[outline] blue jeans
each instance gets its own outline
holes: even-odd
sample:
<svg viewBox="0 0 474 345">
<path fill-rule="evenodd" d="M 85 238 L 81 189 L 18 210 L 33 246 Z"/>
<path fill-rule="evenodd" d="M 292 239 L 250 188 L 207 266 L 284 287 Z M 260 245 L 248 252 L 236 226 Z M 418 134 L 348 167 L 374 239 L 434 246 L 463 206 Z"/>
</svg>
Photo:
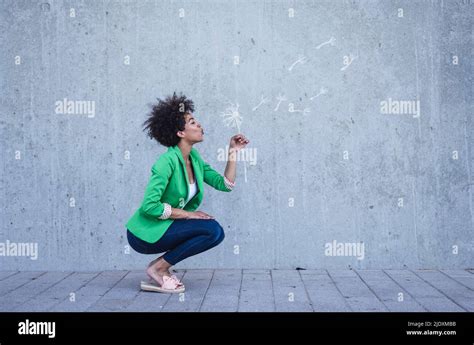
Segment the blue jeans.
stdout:
<svg viewBox="0 0 474 345">
<path fill-rule="evenodd" d="M 160 239 L 154 243 L 150 243 L 140 239 L 133 234 L 127 228 L 127 238 L 130 245 L 135 251 L 144 254 L 154 254 L 166 252 L 163 257 L 169 264 L 174 265 L 188 257 L 208 250 L 222 242 L 225 236 L 224 231 L 220 224 L 215 219 L 175 219 Z"/>
</svg>

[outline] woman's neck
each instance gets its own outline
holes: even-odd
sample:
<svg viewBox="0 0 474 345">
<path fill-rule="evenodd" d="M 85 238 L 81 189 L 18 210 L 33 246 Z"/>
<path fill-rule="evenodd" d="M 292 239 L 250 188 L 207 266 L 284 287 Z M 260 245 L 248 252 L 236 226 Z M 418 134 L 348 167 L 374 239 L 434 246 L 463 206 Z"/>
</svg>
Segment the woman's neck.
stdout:
<svg viewBox="0 0 474 345">
<path fill-rule="evenodd" d="M 182 153 L 183 158 L 186 163 L 190 163 L 189 157 L 191 149 L 192 149 L 192 144 L 190 144 L 181 140 L 178 144 L 178 146 Z"/>
</svg>

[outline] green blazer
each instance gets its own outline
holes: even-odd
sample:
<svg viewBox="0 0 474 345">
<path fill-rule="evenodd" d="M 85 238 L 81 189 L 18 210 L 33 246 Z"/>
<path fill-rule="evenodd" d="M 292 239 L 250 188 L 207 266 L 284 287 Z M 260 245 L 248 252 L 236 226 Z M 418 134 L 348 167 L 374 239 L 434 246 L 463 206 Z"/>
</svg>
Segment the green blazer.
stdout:
<svg viewBox="0 0 474 345">
<path fill-rule="evenodd" d="M 198 191 L 185 205 L 188 195 L 189 181 L 185 163 L 180 147 L 176 145 L 168 148 L 167 152 L 159 156 L 151 169 L 151 176 L 141 205 L 127 222 L 126 227 L 139 238 L 150 243 L 158 241 L 164 234 L 174 220 L 169 218 L 163 219 L 163 217 L 169 216 L 170 207 L 183 209 L 189 211 L 194 211 L 198 208 L 202 201 L 204 193 L 203 182 L 220 191 L 229 192 L 233 189 L 233 182 L 221 175 L 204 161 L 196 149 L 192 148 L 190 152 L 190 160 L 193 168 Z"/>
</svg>

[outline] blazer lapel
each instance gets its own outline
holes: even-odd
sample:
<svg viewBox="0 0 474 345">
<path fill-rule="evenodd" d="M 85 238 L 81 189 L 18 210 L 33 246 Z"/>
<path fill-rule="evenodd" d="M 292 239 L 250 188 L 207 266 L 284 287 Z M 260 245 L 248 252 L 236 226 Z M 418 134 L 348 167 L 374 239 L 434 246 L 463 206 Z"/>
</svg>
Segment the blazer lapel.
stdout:
<svg viewBox="0 0 474 345">
<path fill-rule="evenodd" d="M 191 151 L 192 161 L 195 178 L 195 179 L 198 189 L 196 196 L 201 193 L 202 193 L 203 189 L 203 177 L 201 173 L 200 165 L 198 161 L 198 159 L 194 152 L 194 148 L 192 148 Z"/>
<path fill-rule="evenodd" d="M 185 182 L 186 195 L 190 194 L 189 193 L 189 182 L 187 174 L 186 165 L 184 159 L 184 158 L 180 149 L 177 145 L 176 145 L 172 147 L 179 159 L 183 174 L 185 178 Z"/>
<path fill-rule="evenodd" d="M 198 189 L 196 196 L 202 192 L 203 185 L 202 180 L 202 176 L 196 156 L 194 152 L 192 147 L 190 154 L 190 159 L 193 169 Z M 183 173 L 185 177 L 186 187 L 185 185 L 186 191 L 186 195 L 190 194 L 189 193 L 189 180 L 187 172 L 186 165 L 184 158 L 180 149 L 176 144 L 172 148 L 178 156 Z M 189 202 L 195 198 L 193 197 Z"/>
</svg>

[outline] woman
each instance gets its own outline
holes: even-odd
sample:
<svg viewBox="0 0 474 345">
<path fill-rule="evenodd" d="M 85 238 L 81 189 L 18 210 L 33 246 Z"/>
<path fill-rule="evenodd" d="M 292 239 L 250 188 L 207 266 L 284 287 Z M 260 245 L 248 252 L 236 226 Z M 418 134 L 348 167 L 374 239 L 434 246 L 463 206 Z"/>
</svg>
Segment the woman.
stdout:
<svg viewBox="0 0 474 345">
<path fill-rule="evenodd" d="M 172 293 L 184 292 L 184 284 L 174 275 L 169 272 L 170 267 L 186 258 L 216 247 L 225 237 L 223 229 L 213 216 L 201 211 L 196 211 L 203 198 L 203 182 L 220 191 L 229 192 L 233 189 L 236 172 L 235 153 L 246 146 L 249 141 L 240 133 L 230 139 L 229 156 L 223 177 L 203 160 L 193 145 L 203 141 L 204 130 L 194 116 L 194 102 L 183 95 L 177 96 L 175 92 L 164 100 L 158 99 L 158 104 L 154 105 L 150 115 L 144 124 L 149 137 L 168 147 L 167 151 L 158 158 L 151 169 L 151 176 L 141 205 L 126 224 L 128 242 L 135 251 L 144 254 L 166 253 L 151 262 L 146 270 L 151 283 L 141 282 L 142 290 Z"/>
</svg>

